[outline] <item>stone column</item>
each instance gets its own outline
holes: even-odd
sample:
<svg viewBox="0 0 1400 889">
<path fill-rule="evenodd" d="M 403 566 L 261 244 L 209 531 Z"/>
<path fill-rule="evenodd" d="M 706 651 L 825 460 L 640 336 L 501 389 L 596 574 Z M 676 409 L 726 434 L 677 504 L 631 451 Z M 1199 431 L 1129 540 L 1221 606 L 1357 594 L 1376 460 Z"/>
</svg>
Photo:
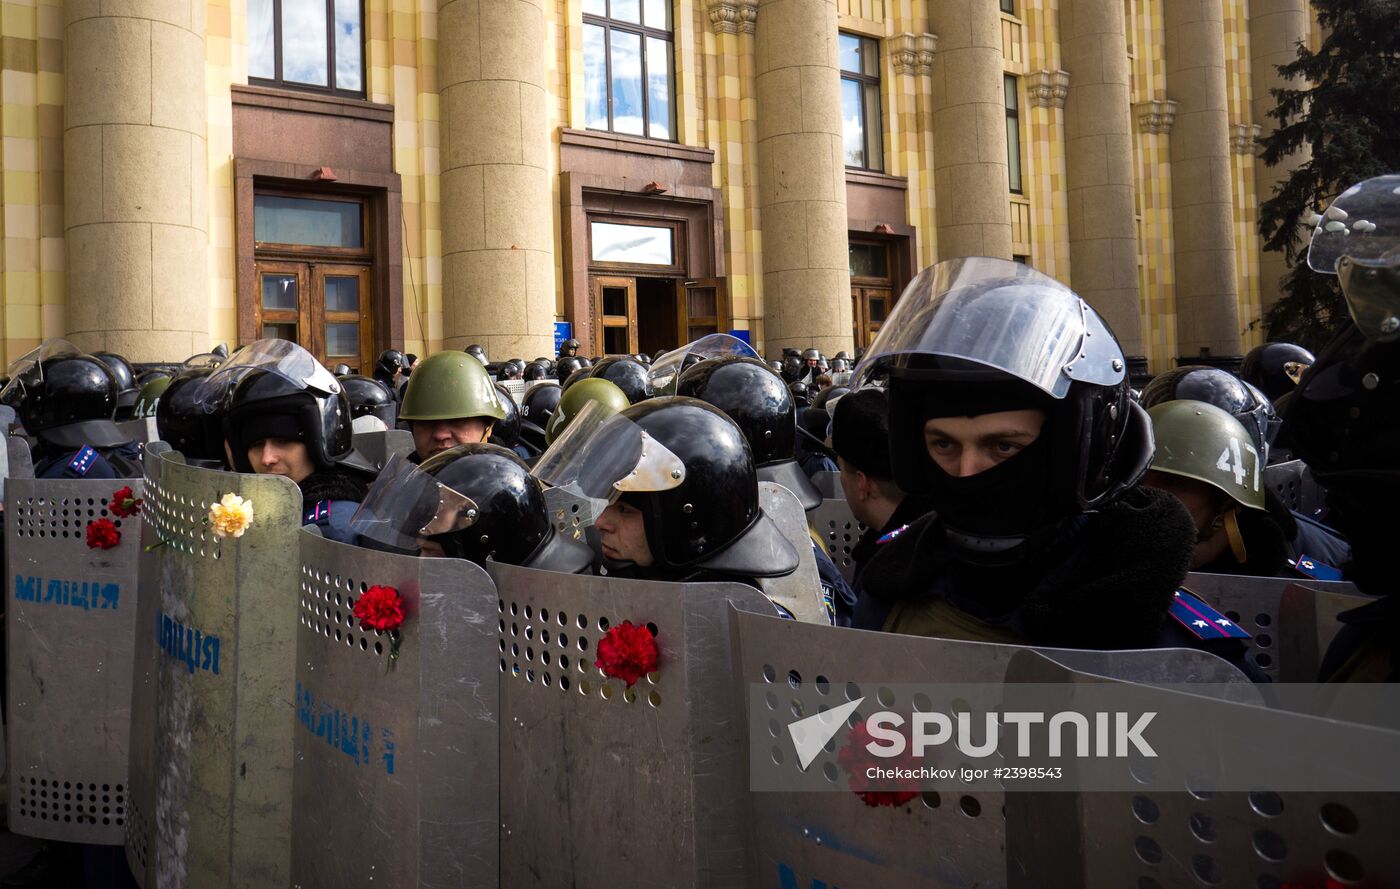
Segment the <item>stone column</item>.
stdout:
<svg viewBox="0 0 1400 889">
<path fill-rule="evenodd" d="M 1106 319 L 1128 356 L 1144 355 L 1137 257 L 1130 81 L 1122 0 L 1065 0 L 1059 11 L 1061 59 L 1071 78 L 1065 105 L 1066 146 L 1065 150 L 1072 287 Z"/>
<path fill-rule="evenodd" d="M 556 305 L 551 194 L 548 167 L 550 146 L 546 107 L 546 21 L 541 0 L 440 0 L 438 52 L 440 71 L 443 258 L 443 345 L 452 350 L 477 342 L 492 356 L 508 357 L 550 354 Z"/>
<path fill-rule="evenodd" d="M 66 263 L 67 336 L 82 348 L 115 350 L 133 361 L 180 360 L 209 348 L 205 53 L 205 4 L 200 0 L 177 0 L 128 6 L 88 0 L 70 0 L 64 4 L 64 228 Z"/>
<path fill-rule="evenodd" d="M 763 290 L 766 351 L 776 356 L 784 347 L 815 347 L 828 354 L 852 347 L 852 322 L 836 5 L 834 0 L 760 0 L 756 36 L 756 81 L 758 137 L 758 200 L 762 238 Z"/>
<path fill-rule="evenodd" d="M 937 35 L 937 55 L 933 63 L 931 88 L 934 176 L 939 260 L 976 255 L 1011 258 L 1012 251 L 1001 36 L 997 3 L 986 0 L 939 0 L 929 3 L 930 30 Z"/>
<path fill-rule="evenodd" d="M 1277 122 L 1267 115 L 1277 102 L 1269 93 L 1270 89 L 1290 85 L 1277 74 L 1276 67 L 1296 59 L 1296 43 L 1308 41 L 1311 25 L 1307 0 L 1252 0 L 1250 7 L 1250 63 L 1252 95 L 1252 122 L 1261 128 L 1261 134 L 1267 136 L 1277 128 Z M 1270 199 L 1277 184 L 1287 179 L 1293 170 L 1310 160 L 1310 149 L 1305 145 L 1274 167 L 1267 167 L 1257 158 L 1254 164 L 1256 195 L 1259 202 Z M 1281 281 L 1289 270 L 1282 252 L 1260 251 L 1260 286 L 1261 308 L 1266 311 L 1281 294 Z"/>
<path fill-rule="evenodd" d="M 1222 0 L 1163 0 L 1166 52 L 1165 66 L 1168 95 L 1178 103 L 1169 139 L 1171 171 L 1175 282 L 1179 355 L 1184 363 L 1196 362 L 1201 348 L 1208 349 L 1212 360 L 1239 356 L 1241 346 L 1236 275 L 1234 265 L 1233 214 Z"/>
</svg>

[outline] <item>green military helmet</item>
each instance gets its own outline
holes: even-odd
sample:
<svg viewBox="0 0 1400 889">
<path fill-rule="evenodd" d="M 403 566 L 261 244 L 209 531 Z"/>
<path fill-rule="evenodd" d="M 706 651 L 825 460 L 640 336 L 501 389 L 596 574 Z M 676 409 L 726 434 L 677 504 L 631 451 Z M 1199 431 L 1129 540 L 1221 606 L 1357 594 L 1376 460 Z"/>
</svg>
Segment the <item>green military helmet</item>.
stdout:
<svg viewBox="0 0 1400 889">
<path fill-rule="evenodd" d="M 171 376 L 157 376 L 145 383 L 140 390 L 134 409 L 134 417 L 139 418 L 155 417 L 158 400 L 171 383 Z"/>
<path fill-rule="evenodd" d="M 1190 400 L 1175 400 L 1158 404 L 1149 409 L 1155 440 L 1155 452 L 1151 466 L 1153 470 L 1201 481 L 1216 488 L 1244 507 L 1263 510 L 1265 504 L 1260 457 L 1247 430 L 1237 419 L 1227 412 L 1208 403 Z"/>
<path fill-rule="evenodd" d="M 398 415 L 400 419 L 429 421 L 479 417 L 501 420 L 507 415 L 493 383 L 482 364 L 470 355 L 456 351 L 444 351 L 423 359 L 411 376 Z"/>
<path fill-rule="evenodd" d="M 560 399 L 559 405 L 551 415 L 546 428 L 546 444 L 552 444 L 565 430 L 573 417 L 578 416 L 589 403 L 599 403 L 608 409 L 609 413 L 616 413 L 628 407 L 631 403 L 624 391 L 614 383 L 600 378 L 581 379 L 566 390 Z"/>
</svg>

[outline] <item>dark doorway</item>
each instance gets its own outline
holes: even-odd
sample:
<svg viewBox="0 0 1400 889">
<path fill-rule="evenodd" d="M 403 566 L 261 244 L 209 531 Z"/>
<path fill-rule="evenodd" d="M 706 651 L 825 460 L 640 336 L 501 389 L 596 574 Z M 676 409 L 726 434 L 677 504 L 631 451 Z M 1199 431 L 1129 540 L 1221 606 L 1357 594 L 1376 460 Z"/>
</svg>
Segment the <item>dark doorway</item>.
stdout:
<svg viewBox="0 0 1400 889">
<path fill-rule="evenodd" d="M 651 355 L 678 347 L 677 285 L 673 279 L 638 277 L 636 282 L 638 325 L 638 351 Z"/>
</svg>

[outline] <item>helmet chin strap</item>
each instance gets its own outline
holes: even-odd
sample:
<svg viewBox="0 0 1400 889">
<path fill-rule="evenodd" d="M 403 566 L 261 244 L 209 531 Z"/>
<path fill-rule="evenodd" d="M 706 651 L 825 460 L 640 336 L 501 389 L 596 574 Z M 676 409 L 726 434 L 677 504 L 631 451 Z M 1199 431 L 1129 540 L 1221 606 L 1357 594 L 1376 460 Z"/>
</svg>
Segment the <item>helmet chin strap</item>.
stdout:
<svg viewBox="0 0 1400 889">
<path fill-rule="evenodd" d="M 1232 508 L 1225 514 L 1223 523 L 1225 528 L 1232 554 L 1237 562 L 1242 565 L 1246 563 L 1247 553 L 1245 542 L 1238 521 L 1238 509 Z"/>
</svg>

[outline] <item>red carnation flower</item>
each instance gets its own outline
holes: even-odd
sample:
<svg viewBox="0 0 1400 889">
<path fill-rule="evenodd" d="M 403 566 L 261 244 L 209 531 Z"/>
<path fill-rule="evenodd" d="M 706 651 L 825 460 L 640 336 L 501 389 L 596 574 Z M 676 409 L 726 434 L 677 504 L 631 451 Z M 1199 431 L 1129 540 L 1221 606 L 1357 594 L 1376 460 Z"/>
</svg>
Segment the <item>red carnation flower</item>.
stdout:
<svg viewBox="0 0 1400 889">
<path fill-rule="evenodd" d="M 373 586 L 360 596 L 354 605 L 353 613 L 360 622 L 360 629 L 367 630 L 393 631 L 403 624 L 405 617 L 403 599 L 394 587 Z"/>
<path fill-rule="evenodd" d="M 135 497 L 131 487 L 127 486 L 115 491 L 107 507 L 112 514 L 121 518 L 131 517 L 139 514 L 142 506 L 143 500 Z"/>
<path fill-rule="evenodd" d="M 902 729 L 906 741 L 903 753 L 895 757 L 878 757 L 869 751 L 866 746 L 874 740 L 865 723 L 861 721 L 849 732 L 847 745 L 838 753 L 838 763 L 849 775 L 848 782 L 850 789 L 860 797 L 867 806 L 876 807 L 885 806 L 898 807 L 920 796 L 919 781 L 916 777 L 868 777 L 867 770 L 871 768 L 890 769 L 917 769 L 924 764 L 913 756 L 907 725 Z"/>
<path fill-rule="evenodd" d="M 630 687 L 657 667 L 659 650 L 652 632 L 645 626 L 635 625 L 625 620 L 621 625 L 611 627 L 597 645 L 598 658 L 594 663 L 606 676 L 623 680 Z"/>
<path fill-rule="evenodd" d="M 121 541 L 121 532 L 111 520 L 102 518 L 90 522 L 86 529 L 86 540 L 89 548 L 106 550 L 116 547 Z"/>
</svg>

